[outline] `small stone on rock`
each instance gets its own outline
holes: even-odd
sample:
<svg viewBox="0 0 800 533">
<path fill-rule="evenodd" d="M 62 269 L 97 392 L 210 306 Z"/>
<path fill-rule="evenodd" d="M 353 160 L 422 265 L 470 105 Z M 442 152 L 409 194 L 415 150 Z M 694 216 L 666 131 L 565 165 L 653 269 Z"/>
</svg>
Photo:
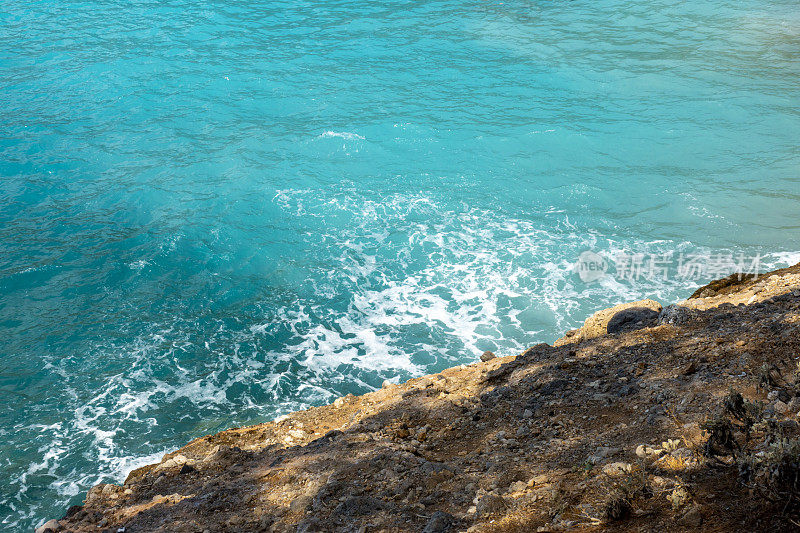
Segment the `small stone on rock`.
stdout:
<svg viewBox="0 0 800 533">
<path fill-rule="evenodd" d="M 636 447 L 635 453 L 638 457 L 643 458 L 656 458 L 662 454 L 663 450 L 659 449 L 643 444 Z"/>
<path fill-rule="evenodd" d="M 479 517 L 485 517 L 502 512 L 506 506 L 505 502 L 502 497 L 492 494 L 485 494 L 478 502 L 476 508 L 477 513 Z"/>
<path fill-rule="evenodd" d="M 679 523 L 684 526 L 695 528 L 699 528 L 703 522 L 702 507 L 698 504 L 693 504 L 689 509 L 679 520 Z"/>
<path fill-rule="evenodd" d="M 779 393 L 777 390 L 773 390 L 768 393 L 767 398 L 770 401 L 777 399 L 779 395 Z"/>
<path fill-rule="evenodd" d="M 454 517 L 446 512 L 436 511 L 433 514 L 423 530 L 423 533 L 446 533 L 452 530 L 452 528 L 454 521 Z"/>
<path fill-rule="evenodd" d="M 789 410 L 789 406 L 781 400 L 777 400 L 779 401 L 776 401 L 774 407 L 776 412 L 780 414 L 784 414 L 788 412 Z"/>
<path fill-rule="evenodd" d="M 620 476 L 631 472 L 633 466 L 629 463 L 621 462 L 616 462 L 605 465 L 602 470 L 605 475 L 612 477 Z"/>
<path fill-rule="evenodd" d="M 800 397 L 793 397 L 788 403 L 789 410 L 795 413 L 799 411 L 800 411 Z"/>
<path fill-rule="evenodd" d="M 508 492 L 519 492 L 523 491 L 527 489 L 528 485 L 526 482 L 522 481 L 516 481 L 509 486 L 509 488 Z"/>
</svg>

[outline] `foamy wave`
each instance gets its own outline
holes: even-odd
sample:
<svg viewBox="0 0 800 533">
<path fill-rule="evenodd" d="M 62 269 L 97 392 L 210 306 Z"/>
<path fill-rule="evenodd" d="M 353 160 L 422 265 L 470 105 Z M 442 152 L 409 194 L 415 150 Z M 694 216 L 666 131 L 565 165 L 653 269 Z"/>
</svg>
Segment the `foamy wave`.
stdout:
<svg viewBox="0 0 800 533">
<path fill-rule="evenodd" d="M 317 136 L 317 138 L 341 138 L 347 140 L 365 140 L 364 136 L 355 133 L 347 132 L 339 132 L 328 130 Z"/>
<path fill-rule="evenodd" d="M 793 265 L 800 263 L 800 251 L 783 251 L 779 252 L 772 252 L 765 254 L 760 258 L 761 265 L 760 272 L 765 272 Z"/>
<path fill-rule="evenodd" d="M 49 483 L 65 503 L 98 482 L 121 482 L 130 470 L 156 460 L 188 439 L 236 425 L 263 421 L 352 392 L 359 393 L 378 388 L 385 379 L 397 382 L 416 375 L 472 361 L 487 348 L 501 355 L 512 355 L 537 342 L 550 341 L 581 322 L 594 310 L 649 296 L 668 303 L 686 297 L 701 280 L 659 279 L 619 280 L 609 276 L 597 283 L 583 284 L 572 268 L 580 252 L 590 249 L 612 258 L 620 253 L 713 252 L 685 242 L 617 238 L 585 230 L 559 210 L 543 206 L 531 217 L 449 202 L 424 194 L 379 194 L 344 188 L 337 190 L 277 190 L 272 202 L 288 217 L 298 217 L 312 229 L 303 234 L 303 278 L 285 282 L 286 299 L 252 302 L 250 314 L 212 316 L 199 327 L 195 318 L 175 317 L 150 326 L 150 333 L 121 344 L 106 342 L 78 360 L 52 359 L 47 369 L 60 377 L 67 411 L 75 414 L 57 423 L 25 428 L 31 439 L 43 444 L 14 485 L 23 495 L 29 487 Z M 90 370 L 79 376 L 73 370 L 86 360 L 113 361 L 115 369 L 95 378 Z M 778 252 L 764 256 L 764 268 L 777 268 L 800 260 L 800 252 Z M 77 454 L 93 466 L 91 472 L 74 467 Z M 334 231 L 325 224 L 332 219 L 338 220 Z"/>
</svg>

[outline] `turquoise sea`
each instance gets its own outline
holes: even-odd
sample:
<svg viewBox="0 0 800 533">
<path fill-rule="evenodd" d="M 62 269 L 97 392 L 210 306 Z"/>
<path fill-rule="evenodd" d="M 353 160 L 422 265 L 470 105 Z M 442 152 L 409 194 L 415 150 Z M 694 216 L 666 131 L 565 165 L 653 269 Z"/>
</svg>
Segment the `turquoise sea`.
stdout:
<svg viewBox="0 0 800 533">
<path fill-rule="evenodd" d="M 378 388 L 385 379 L 400 380 L 474 360 L 485 349 L 509 356 L 536 342 L 550 342 L 598 308 L 646 296 L 674 302 L 726 269 L 709 269 L 693 279 L 655 275 L 583 283 L 571 268 L 581 251 L 592 250 L 610 258 L 623 254 L 710 254 L 759 256 L 763 270 L 800 261 L 800 4 L 795 0 L 624 1 L 620 0 L 302 1 L 8 0 L 0 6 L 0 530 L 22 532 L 80 502 L 89 487 L 99 482 L 121 482 L 130 469 L 156 460 L 195 437 Z"/>
</svg>

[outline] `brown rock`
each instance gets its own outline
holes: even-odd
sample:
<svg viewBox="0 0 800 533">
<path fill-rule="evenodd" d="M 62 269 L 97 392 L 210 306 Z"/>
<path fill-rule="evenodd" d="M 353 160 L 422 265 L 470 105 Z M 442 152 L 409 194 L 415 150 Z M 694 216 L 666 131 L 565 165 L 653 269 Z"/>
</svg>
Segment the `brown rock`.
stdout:
<svg viewBox="0 0 800 533">
<path fill-rule="evenodd" d="M 731 388 L 743 391 L 749 401 L 759 401 L 769 390 L 755 390 L 758 368 L 793 360 L 800 351 L 800 302 L 785 291 L 800 288 L 799 264 L 786 274 L 794 277 L 790 289 L 766 288 L 757 304 L 746 303 L 753 293 L 735 290 L 686 304 L 688 319 L 658 327 L 558 348 L 538 344 L 514 359 L 457 367 L 360 396 L 295 413 L 289 418 L 202 437 L 164 458 L 161 467 L 150 466 L 131 474 L 126 486 L 103 485 L 91 490 L 83 507 L 72 508 L 60 521 L 61 532 L 88 533 L 117 530 L 121 524 L 136 532 L 221 531 L 325 532 L 342 530 L 414 532 L 479 531 L 519 519 L 520 531 L 535 531 L 540 524 L 562 530 L 584 527 L 573 513 L 585 502 L 603 501 L 611 484 L 635 482 L 651 487 L 654 497 L 637 502 L 630 528 L 650 530 L 727 531 L 783 530 L 780 513 L 765 514 L 756 494 L 727 489 L 714 471 L 711 484 L 702 480 L 709 473 L 697 452 L 711 436 L 700 427 L 710 411 L 721 407 Z M 766 422 L 755 428 L 749 441 L 735 433 L 745 455 L 759 451 L 768 432 Z M 771 395 L 769 409 L 783 408 L 777 401 L 785 402 L 792 416 L 800 410 L 800 398 L 793 399 L 781 390 Z M 566 338 L 583 338 L 603 331 L 597 320 L 587 320 L 587 327 Z M 798 423 L 793 417 L 776 421 L 784 435 L 797 437 Z M 649 423 L 675 410 L 681 427 Z M 627 312 L 617 319 L 623 331 L 649 324 L 648 320 L 623 320 Z M 741 366 L 743 348 L 733 348 L 736 339 L 746 339 L 751 351 L 746 366 Z M 736 463 L 718 465 L 727 480 L 736 477 Z M 615 448 L 620 448 L 618 463 L 606 464 Z M 605 332 L 616 328 L 607 326 L 614 315 L 606 311 Z M 192 464 L 199 471 L 177 474 Z M 595 467 L 582 462 L 591 453 Z M 297 433 L 290 448 L 284 438 Z M 762 299 L 782 289 L 783 296 Z M 600 523 L 598 531 L 616 531 Z M 693 377 L 680 379 L 687 368 Z"/>
<path fill-rule="evenodd" d="M 481 362 L 486 362 L 496 358 L 496 356 L 493 352 L 489 351 L 485 351 L 480 357 Z"/>
<path fill-rule="evenodd" d="M 35 533 L 55 533 L 61 531 L 62 527 L 58 521 L 54 519 L 51 519 L 46 522 L 35 530 Z"/>
<path fill-rule="evenodd" d="M 653 300 L 647 299 L 639 301 L 623 304 L 598 311 L 588 318 L 580 329 L 570 332 L 568 336 L 563 337 L 554 342 L 554 346 L 559 346 L 571 343 L 579 342 L 611 333 L 618 333 L 624 331 L 657 325 L 658 315 L 662 309 L 661 304 Z"/>
<path fill-rule="evenodd" d="M 494 494 L 486 494 L 480 498 L 476 506 L 477 513 L 478 517 L 483 518 L 502 513 L 507 508 L 503 498 Z"/>
</svg>

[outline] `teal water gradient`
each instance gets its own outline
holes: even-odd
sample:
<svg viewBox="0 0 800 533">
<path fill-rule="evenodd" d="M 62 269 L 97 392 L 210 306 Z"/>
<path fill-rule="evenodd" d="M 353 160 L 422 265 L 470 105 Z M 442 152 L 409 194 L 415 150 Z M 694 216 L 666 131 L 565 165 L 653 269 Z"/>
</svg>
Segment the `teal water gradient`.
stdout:
<svg viewBox="0 0 800 533">
<path fill-rule="evenodd" d="M 767 265 L 784 266 L 800 248 L 800 61 L 800 8 L 795 1 L 406 1 L 187 2 L 183 1 L 12 1 L 0 5 L 0 523 L 5 531 L 22 531 L 78 502 L 96 482 L 120 482 L 127 471 L 210 431 L 267 420 L 286 412 L 378 387 L 384 379 L 401 379 L 469 361 L 486 348 L 509 355 L 535 342 L 551 341 L 597 308 L 640 297 L 684 298 L 695 284 L 673 279 L 583 285 L 569 268 L 581 252 L 726 252 L 764 255 Z"/>
</svg>

